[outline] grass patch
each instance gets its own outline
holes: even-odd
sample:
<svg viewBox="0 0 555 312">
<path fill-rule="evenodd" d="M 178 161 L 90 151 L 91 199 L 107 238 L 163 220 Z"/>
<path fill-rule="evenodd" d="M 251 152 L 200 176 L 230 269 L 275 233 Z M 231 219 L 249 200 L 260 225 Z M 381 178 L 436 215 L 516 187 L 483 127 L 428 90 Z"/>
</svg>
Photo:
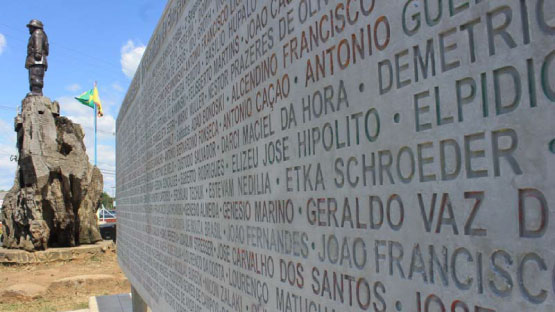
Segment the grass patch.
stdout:
<svg viewBox="0 0 555 312">
<path fill-rule="evenodd" d="M 0 304 L 0 311 L 4 311 L 8 312 L 12 311 L 16 311 L 22 307 L 22 305 L 20 304 Z"/>
<path fill-rule="evenodd" d="M 89 306 L 88 302 L 84 302 L 73 306 L 72 309 L 73 310 L 85 309 L 89 308 Z"/>
<path fill-rule="evenodd" d="M 26 311 L 49 312 L 57 312 L 56 308 L 52 306 L 48 303 L 42 300 L 38 300 L 35 302 L 20 303 L 6 304 L 0 304 L 0 311 L 13 312 Z"/>
</svg>

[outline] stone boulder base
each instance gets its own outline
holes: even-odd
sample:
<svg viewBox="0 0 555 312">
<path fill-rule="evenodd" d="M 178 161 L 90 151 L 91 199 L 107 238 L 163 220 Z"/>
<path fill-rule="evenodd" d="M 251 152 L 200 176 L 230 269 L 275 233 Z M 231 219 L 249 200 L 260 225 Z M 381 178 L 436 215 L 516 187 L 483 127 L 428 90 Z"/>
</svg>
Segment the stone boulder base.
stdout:
<svg viewBox="0 0 555 312">
<path fill-rule="evenodd" d="M 103 187 L 103 178 L 98 168 L 90 165 L 83 140 L 84 134 L 81 126 L 59 115 L 59 105 L 46 97 L 31 96 L 24 99 L 22 103 L 22 113 L 16 117 L 15 128 L 19 153 L 18 165 L 14 186 L 5 196 L 1 217 L 4 224 L 3 247 L 30 251 L 46 249 L 50 246 L 65 247 L 94 243 L 101 240 L 95 214 L 100 204 Z"/>
</svg>

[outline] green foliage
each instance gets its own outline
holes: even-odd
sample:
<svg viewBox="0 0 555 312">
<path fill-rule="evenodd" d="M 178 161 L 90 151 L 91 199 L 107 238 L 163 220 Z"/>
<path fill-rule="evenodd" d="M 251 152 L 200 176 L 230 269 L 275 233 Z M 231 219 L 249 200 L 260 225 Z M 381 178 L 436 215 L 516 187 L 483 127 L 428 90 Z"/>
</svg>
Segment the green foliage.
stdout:
<svg viewBox="0 0 555 312">
<path fill-rule="evenodd" d="M 87 302 L 82 302 L 84 303 L 80 303 L 76 305 L 71 309 L 75 310 L 84 309 L 88 309 L 89 307 L 89 303 Z"/>
<path fill-rule="evenodd" d="M 114 199 L 108 194 L 105 192 L 103 192 L 102 195 L 102 203 L 106 209 L 113 210 L 114 208 L 113 203 Z"/>
<path fill-rule="evenodd" d="M 40 298 L 32 302 L 32 311 L 41 312 L 55 312 L 58 310 L 43 298 Z M 30 311 L 28 308 L 31 303 L 26 302 L 22 303 L 16 303 L 4 304 L 0 304 L 0 311 Z"/>
</svg>

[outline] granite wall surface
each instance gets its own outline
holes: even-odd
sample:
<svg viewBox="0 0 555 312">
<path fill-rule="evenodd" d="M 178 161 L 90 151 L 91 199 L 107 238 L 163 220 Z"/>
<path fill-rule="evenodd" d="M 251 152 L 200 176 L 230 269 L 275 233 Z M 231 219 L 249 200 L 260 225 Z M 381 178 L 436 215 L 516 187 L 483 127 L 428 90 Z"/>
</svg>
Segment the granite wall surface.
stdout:
<svg viewBox="0 0 555 312">
<path fill-rule="evenodd" d="M 547 0 L 298 0 L 228 0 L 202 1 L 170 0 L 126 96 L 117 121 L 118 257 L 123 270 L 154 311 L 407 311 L 411 312 L 446 311 L 555 311 L 555 295 L 555 201 L 555 2 Z"/>
</svg>

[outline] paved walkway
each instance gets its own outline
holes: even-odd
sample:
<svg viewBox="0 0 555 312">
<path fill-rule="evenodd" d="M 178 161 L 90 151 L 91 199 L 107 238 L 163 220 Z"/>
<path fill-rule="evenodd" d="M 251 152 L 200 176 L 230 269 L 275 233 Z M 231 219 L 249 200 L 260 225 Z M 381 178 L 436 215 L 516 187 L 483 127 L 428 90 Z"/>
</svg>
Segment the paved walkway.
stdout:
<svg viewBox="0 0 555 312">
<path fill-rule="evenodd" d="M 118 295 L 91 297 L 89 301 L 89 312 L 132 312 L 132 303 L 130 294 L 120 294 Z"/>
</svg>

